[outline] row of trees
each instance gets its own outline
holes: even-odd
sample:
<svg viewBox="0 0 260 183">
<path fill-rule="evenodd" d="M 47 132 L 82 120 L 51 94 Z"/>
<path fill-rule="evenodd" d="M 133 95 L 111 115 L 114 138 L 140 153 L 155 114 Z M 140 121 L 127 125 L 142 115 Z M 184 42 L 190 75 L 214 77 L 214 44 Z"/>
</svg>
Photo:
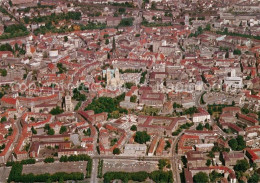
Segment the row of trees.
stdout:
<svg viewBox="0 0 260 183">
<path fill-rule="evenodd" d="M 32 158 L 24 160 L 23 160 L 20 162 L 12 162 L 14 161 L 10 162 L 10 161 L 6 163 L 6 166 L 11 166 L 15 164 L 16 163 L 20 163 L 22 165 L 31 164 L 35 164 L 36 162 L 36 160 Z"/>
<path fill-rule="evenodd" d="M 171 183 L 173 182 L 173 178 L 172 171 L 167 171 L 157 170 L 159 171 L 154 171 L 150 173 L 144 172 L 146 171 L 134 172 L 106 172 L 103 177 L 104 177 L 104 183 L 108 183 L 112 181 L 113 180 L 119 179 L 123 181 L 121 182 L 127 182 L 131 180 L 134 181 L 143 182 L 149 178 L 150 179 L 157 183 L 161 183 L 162 182 L 167 183 Z"/>
<path fill-rule="evenodd" d="M 102 178 L 103 174 L 103 160 L 99 160 L 98 165 L 98 172 L 97 176 L 98 178 Z"/>
<path fill-rule="evenodd" d="M 48 173 L 38 175 L 30 174 L 22 174 L 23 165 L 20 163 L 14 163 L 11 170 L 8 178 L 8 182 L 13 182 L 11 181 L 18 182 L 44 182 L 49 181 L 53 182 L 71 180 L 83 180 L 84 178 L 84 174 L 79 172 L 70 173 L 60 172 L 53 174 L 52 175 Z"/>
<path fill-rule="evenodd" d="M 260 36 L 256 36 L 245 34 L 237 33 L 233 32 L 229 32 L 227 27 L 226 29 L 225 27 L 224 31 L 216 31 L 217 34 L 224 35 L 236 36 L 241 37 L 247 38 L 260 40 Z"/>
<path fill-rule="evenodd" d="M 24 25 L 20 24 L 15 24 L 5 27 L 4 28 L 4 35 L 3 33 L 0 37 L 0 40 L 4 39 L 8 39 L 12 38 L 25 36 L 29 35 L 29 32 Z"/>
<path fill-rule="evenodd" d="M 142 85 L 145 81 L 145 77 L 147 73 L 147 71 L 143 71 L 145 72 L 142 72 L 140 80 L 140 82 Z"/>
<path fill-rule="evenodd" d="M 141 24 L 146 27 L 159 27 L 170 26 L 173 24 L 169 23 L 157 22 L 148 22 L 147 20 L 143 20 Z"/>
<path fill-rule="evenodd" d="M 44 161 L 46 163 L 54 163 L 54 161 L 55 161 L 53 157 L 47 157 L 49 158 L 45 158 Z"/>
<path fill-rule="evenodd" d="M 91 159 L 88 155 L 82 154 L 78 155 L 72 155 L 68 156 L 64 155 L 66 156 L 61 156 L 61 157 L 59 161 L 62 162 L 69 162 L 84 161 L 89 161 Z"/>
<path fill-rule="evenodd" d="M 31 19 L 27 17 L 28 18 L 24 18 L 24 20 L 26 24 L 37 23 L 42 23 L 42 22 L 46 23 L 64 20 L 80 20 L 81 18 L 81 12 L 70 12 L 66 13 L 62 13 L 58 14 L 52 13 L 52 14 L 48 16 L 44 16 L 34 17 Z"/>
<path fill-rule="evenodd" d="M 90 159 L 86 161 L 88 161 L 86 169 L 86 178 L 90 178 L 91 177 L 92 167 L 93 162 L 91 158 L 88 158 Z"/>
<path fill-rule="evenodd" d="M 193 127 L 194 123 L 186 123 L 182 125 L 177 129 L 177 130 L 172 133 L 173 136 L 175 136 L 179 135 L 182 131 L 184 129 L 189 129 L 192 125 Z"/>
</svg>

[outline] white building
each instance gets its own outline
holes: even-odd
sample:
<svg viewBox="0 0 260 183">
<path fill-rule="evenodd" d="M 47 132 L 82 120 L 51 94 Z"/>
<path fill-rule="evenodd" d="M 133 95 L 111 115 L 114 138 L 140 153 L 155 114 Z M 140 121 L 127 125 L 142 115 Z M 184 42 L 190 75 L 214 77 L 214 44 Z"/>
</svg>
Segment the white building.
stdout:
<svg viewBox="0 0 260 183">
<path fill-rule="evenodd" d="M 236 71 L 234 70 L 231 71 L 231 75 L 230 77 L 226 77 L 224 80 L 224 83 L 228 86 L 226 87 L 233 88 L 243 88 L 243 84 L 242 79 L 241 77 L 236 77 Z"/>
<path fill-rule="evenodd" d="M 147 147 L 145 144 L 126 144 L 124 150 L 124 154 L 127 155 L 143 156 L 145 156 L 146 155 Z"/>
<path fill-rule="evenodd" d="M 194 123 L 198 123 L 202 122 L 202 123 L 208 120 L 210 120 L 210 115 L 205 113 L 195 113 L 193 116 L 192 120 Z"/>
</svg>

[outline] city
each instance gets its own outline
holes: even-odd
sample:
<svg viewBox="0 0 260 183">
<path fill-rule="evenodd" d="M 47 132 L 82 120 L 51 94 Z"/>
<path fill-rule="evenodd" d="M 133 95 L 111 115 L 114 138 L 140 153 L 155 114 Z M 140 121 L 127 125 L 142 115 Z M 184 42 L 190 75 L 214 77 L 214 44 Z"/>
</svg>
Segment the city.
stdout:
<svg viewBox="0 0 260 183">
<path fill-rule="evenodd" d="M 260 183 L 260 97 L 260 0 L 61 0 L 0 0 L 0 183 L 11 182 L 49 182 L 108 183 L 112 182 L 177 183 L 207 183 L 211 182 L 232 183 Z"/>
</svg>

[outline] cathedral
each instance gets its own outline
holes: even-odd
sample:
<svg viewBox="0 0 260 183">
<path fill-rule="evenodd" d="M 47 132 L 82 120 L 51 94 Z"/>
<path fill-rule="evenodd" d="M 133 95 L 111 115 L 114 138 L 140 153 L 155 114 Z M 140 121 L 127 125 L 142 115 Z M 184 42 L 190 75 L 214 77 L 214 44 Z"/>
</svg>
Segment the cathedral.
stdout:
<svg viewBox="0 0 260 183">
<path fill-rule="evenodd" d="M 109 69 L 109 68 L 103 72 L 103 75 L 106 75 L 107 81 L 107 86 L 115 87 L 119 87 L 123 85 L 124 83 L 124 81 L 122 80 L 120 80 L 120 75 L 119 70 L 118 68 L 114 69 Z"/>
</svg>

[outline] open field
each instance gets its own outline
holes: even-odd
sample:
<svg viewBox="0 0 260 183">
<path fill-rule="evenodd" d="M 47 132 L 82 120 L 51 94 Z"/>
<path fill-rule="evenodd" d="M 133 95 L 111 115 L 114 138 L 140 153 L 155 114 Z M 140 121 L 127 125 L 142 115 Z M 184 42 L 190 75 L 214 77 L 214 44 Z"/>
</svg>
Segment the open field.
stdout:
<svg viewBox="0 0 260 183">
<path fill-rule="evenodd" d="M 53 174 L 59 172 L 65 172 L 69 173 L 76 172 L 81 172 L 85 174 L 86 172 L 87 161 L 83 161 L 85 162 L 69 162 L 63 163 L 59 162 L 47 164 L 45 163 L 29 165 L 25 165 L 24 164 L 22 173 L 25 174 L 33 173 L 34 174 L 41 174 L 48 173 Z"/>
<path fill-rule="evenodd" d="M 146 162 L 146 161 L 128 160 L 118 160 L 114 159 L 112 160 L 104 159 L 103 168 L 103 173 L 117 171 L 131 172 L 135 172 L 142 171 L 151 172 L 158 169 L 157 165 L 158 163 L 157 161 L 151 162 L 152 161 Z"/>
</svg>

